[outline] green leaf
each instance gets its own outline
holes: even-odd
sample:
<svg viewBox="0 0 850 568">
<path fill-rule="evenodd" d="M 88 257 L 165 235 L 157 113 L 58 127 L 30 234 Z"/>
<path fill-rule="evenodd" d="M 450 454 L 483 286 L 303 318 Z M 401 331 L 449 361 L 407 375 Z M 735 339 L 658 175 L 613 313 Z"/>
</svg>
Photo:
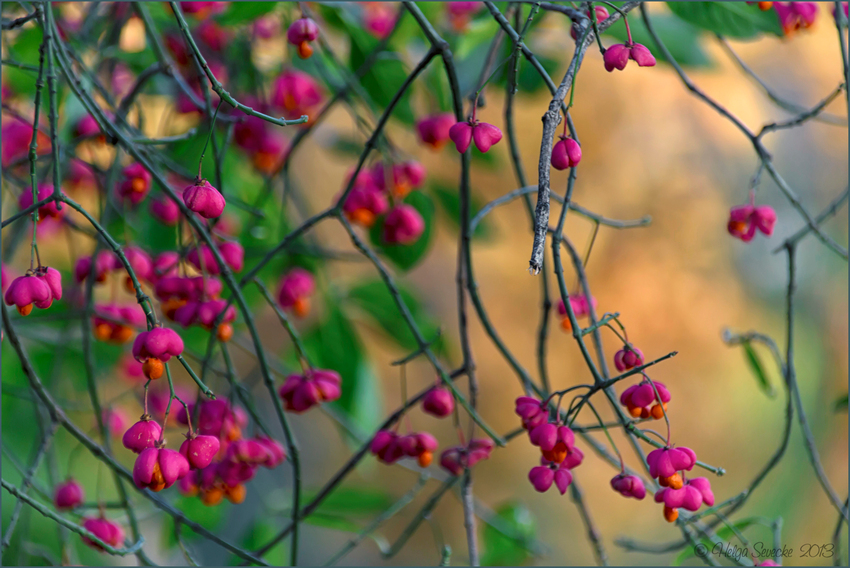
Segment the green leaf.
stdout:
<svg viewBox="0 0 850 568">
<path fill-rule="evenodd" d="M 441 208 L 447 215 L 451 221 L 452 226 L 459 229 L 460 225 L 460 205 L 459 190 L 455 187 L 450 186 L 439 182 L 434 182 L 430 188 Z M 472 234 L 473 238 L 481 238 L 485 239 L 491 237 L 493 233 L 492 226 L 485 217 L 476 227 Z M 474 194 L 470 196 L 471 204 L 469 215 L 470 219 L 476 215 L 483 205 L 481 201 Z"/>
<path fill-rule="evenodd" d="M 321 527 L 352 533 L 358 533 L 361 529 L 359 525 L 345 518 L 330 514 L 324 513 L 313 513 L 304 520 L 306 523 Z"/>
<path fill-rule="evenodd" d="M 398 268 L 404 271 L 410 270 L 414 266 L 425 256 L 431 240 L 434 214 L 434 204 L 430 197 L 420 191 L 413 191 L 405 198 L 404 202 L 414 207 L 421 215 L 425 223 L 425 229 L 417 241 L 407 245 L 386 243 L 383 239 L 383 224 L 385 216 L 379 217 L 373 225 L 369 233 L 372 244 L 377 248 Z"/>
<path fill-rule="evenodd" d="M 750 342 L 745 342 L 743 346 L 747 362 L 751 369 L 761 389 L 770 397 L 775 397 L 776 392 L 772 384 L 769 380 L 765 372 L 759 356 L 753 347 Z"/>
<path fill-rule="evenodd" d="M 487 19 L 477 20 L 469 24 L 463 34 L 458 37 L 456 48 L 454 50 L 454 56 L 459 59 L 463 59 L 467 57 L 474 51 L 480 49 L 487 51 L 494 37 L 499 31 L 499 26 L 497 22 L 491 18 Z"/>
<path fill-rule="evenodd" d="M 848 401 L 848 394 L 846 393 L 837 399 L 834 404 L 834 410 L 837 412 L 847 412 L 850 401 Z"/>
<path fill-rule="evenodd" d="M 279 5 L 275 2 L 252 2 L 239 2 L 231 4 L 230 9 L 216 19 L 219 24 L 223 26 L 229 26 L 242 24 L 252 22 L 256 19 L 273 11 Z"/>
<path fill-rule="evenodd" d="M 330 309 L 327 318 L 317 327 L 303 337 L 303 343 L 311 362 L 319 368 L 336 370 L 342 378 L 342 393 L 340 399 L 332 403 L 351 418 L 353 422 L 363 430 L 372 430 L 377 426 L 380 416 L 381 398 L 376 379 L 369 364 L 361 341 L 353 325 L 334 302 L 329 302 Z"/>
<path fill-rule="evenodd" d="M 498 565 L 502 566 L 519 565 L 527 563 L 532 557 L 530 542 L 536 538 L 537 530 L 536 522 L 532 514 L 526 506 L 519 502 L 509 502 L 499 507 L 496 512 L 496 518 L 486 525 L 484 529 L 482 543 L 485 551 L 482 560 L 482 565 Z"/>
<path fill-rule="evenodd" d="M 698 27 L 730 38 L 745 39 L 752 38 L 762 33 L 770 33 L 780 37 L 783 35 L 777 14 L 774 10 L 762 11 L 755 5 L 750 5 L 744 2 L 667 2 L 668 7 L 676 16 Z"/>
<path fill-rule="evenodd" d="M 695 67 L 708 67 L 711 63 L 709 56 L 702 47 L 701 43 L 702 31 L 698 28 L 679 18 L 666 14 L 652 15 L 652 22 L 654 30 L 670 52 L 673 58 L 681 65 Z M 642 20 L 643 19 L 630 19 L 630 27 L 634 41 L 649 47 L 661 62 L 668 62 L 655 44 Z M 625 26 L 615 25 L 605 31 L 605 35 L 611 36 L 622 42 L 627 40 Z"/>
<path fill-rule="evenodd" d="M 394 502 L 393 496 L 382 490 L 357 487 L 358 488 L 338 487 L 324 499 L 315 512 L 330 515 L 344 516 L 349 515 L 356 516 L 360 515 L 368 516 L 380 513 L 391 507 Z M 316 492 L 304 491 L 304 501 L 309 502 L 316 496 Z"/>
<path fill-rule="evenodd" d="M 16 34 L 10 33 L 7 36 L 10 40 L 9 54 L 13 60 L 35 66 L 38 66 L 39 60 L 39 48 L 43 40 L 43 33 L 41 27 L 30 23 L 26 27 Z M 45 62 L 45 73 L 48 65 Z"/>
<path fill-rule="evenodd" d="M 408 352 L 416 350 L 418 345 L 413 334 L 398 309 L 386 285 L 381 281 L 376 280 L 357 285 L 349 290 L 348 299 L 357 306 L 383 329 L 387 336 Z M 411 313 L 426 341 L 429 341 L 436 337 L 439 330 L 437 323 L 430 318 L 421 303 L 411 291 L 399 285 L 399 293 Z M 444 343 L 441 336 L 433 345 L 434 350 L 441 353 Z"/>
<path fill-rule="evenodd" d="M 385 109 L 390 103 L 401 86 L 407 78 L 408 73 L 403 62 L 395 52 L 384 51 L 379 56 L 368 72 L 361 78 L 361 85 L 380 109 Z M 373 49 L 378 45 L 379 41 L 364 30 L 344 19 L 347 23 L 348 33 L 350 40 L 350 50 L 349 63 L 352 73 L 360 68 Z M 409 88 L 402 96 L 394 109 L 393 116 L 408 125 L 413 125 L 416 120 L 410 102 L 411 91 Z"/>
</svg>

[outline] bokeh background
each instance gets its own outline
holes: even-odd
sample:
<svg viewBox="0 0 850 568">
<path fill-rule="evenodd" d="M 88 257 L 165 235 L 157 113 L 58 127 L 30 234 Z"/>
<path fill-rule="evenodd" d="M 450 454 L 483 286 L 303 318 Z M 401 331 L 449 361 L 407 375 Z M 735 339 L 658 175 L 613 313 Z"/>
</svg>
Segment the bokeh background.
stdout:
<svg viewBox="0 0 850 568">
<path fill-rule="evenodd" d="M 727 469 L 724 477 L 709 476 L 718 502 L 738 493 L 760 470 L 781 441 L 785 403 L 781 377 L 768 352 L 757 347 L 777 396 L 769 397 L 759 387 L 741 349 L 724 345 L 722 330 L 764 332 L 784 346 L 787 258 L 771 251 L 804 224 L 768 176 L 764 175 L 756 199 L 774 207 L 779 215 L 774 236 L 743 244 L 725 232 L 729 207 L 744 202 L 758 161 L 750 144 L 735 127 L 688 92 L 668 64 L 606 73 L 598 51 L 589 51 L 577 83 L 573 116 L 583 149 L 574 201 L 609 218 L 630 219 L 651 215 L 651 226 L 626 230 L 601 227 L 586 271 L 600 311 L 619 311 L 631 339 L 650 360 L 675 349 L 678 356 L 652 369 L 651 377 L 668 385 L 673 397 L 668 409 L 675 443 L 692 447 L 703 461 Z M 848 265 L 811 236 L 800 245 L 796 329 L 797 374 L 803 400 L 828 477 L 842 498 L 848 490 L 847 413 L 833 408 L 848 389 Z M 512 522 L 526 530 L 534 556 L 505 543 L 478 523 L 485 561 L 578 565 L 595 562 L 578 510 L 568 495 L 536 493 L 526 478 L 539 453 L 521 436 L 474 468 L 475 493 L 486 511 L 511 511 Z M 473 245 L 476 277 L 495 327 L 522 365 L 536 376 L 535 341 L 539 317 L 539 278 L 548 278 L 556 288 L 554 273 L 530 276 L 526 269 L 531 246 L 528 216 L 519 199 L 489 214 L 486 234 Z M 765 36 L 753 42 L 730 42 L 747 64 L 782 97 L 810 108 L 842 82 L 839 46 L 829 4 L 820 4 L 817 25 L 788 39 Z M 829 542 L 838 516 L 816 481 L 796 424 L 785 457 L 735 517 L 783 517 L 782 542 L 791 548 Z M 314 523 L 303 525 L 302 563 L 321 564 L 359 528 L 414 485 L 419 472 L 366 458 Z M 613 542 L 624 535 L 644 542 L 668 542 L 681 536 L 650 499 L 639 502 L 621 497 L 607 483 L 616 472 L 579 441 L 587 458 L 574 473 L 613 564 L 669 564 L 677 554 L 652 555 L 625 551 Z M 768 135 L 764 141 L 778 169 L 812 213 L 820 212 L 848 183 L 848 129 L 811 120 L 799 128 Z M 206 509 L 195 500 L 178 500 L 182 507 L 235 541 L 261 543 L 287 522 L 289 469 L 285 466 L 249 484 L 246 503 Z M 340 105 L 300 149 L 291 174 L 311 213 L 326 207 L 339 191 L 356 158 L 334 149 L 341 138 L 358 138 L 352 114 Z M 459 363 L 455 277 L 458 230 L 443 209 L 426 259 L 399 280 L 415 291 L 449 343 L 447 360 Z M 748 78 L 710 34 L 699 35 L 697 65 L 686 68 L 693 81 L 752 128 L 788 117 Z M 452 547 L 452 563 L 467 562 L 460 500 L 450 493 L 394 559 L 383 559 L 374 541 L 367 539 L 342 561 L 353 564 L 436 564 L 442 543 Z M 503 433 L 518 427 L 513 400 L 522 393 L 519 381 L 484 332 L 471 308 L 471 338 L 481 386 L 479 409 L 484 419 Z M 291 418 L 302 449 L 306 490 L 317 490 L 347 459 L 355 445 L 331 416 L 316 411 Z M 363 339 L 372 386 L 361 401 L 375 423 L 398 406 L 402 396 L 398 369 L 388 364 L 404 354 L 365 314 L 348 311 Z M 45 372 L 58 365 L 50 388 L 83 424 L 91 420 L 77 353 L 48 360 L 60 334 L 46 325 L 25 333 Z M 8 345 L 3 346 L 3 446 L 25 459 L 36 436 L 22 376 Z M 528 182 L 535 183 L 542 115 L 551 99 L 545 89 L 518 93 L 515 119 Z M 473 163 L 472 188 L 478 202 L 487 202 L 517 187 L 504 141 Z M 394 143 L 421 161 L 429 173 L 429 184 L 456 185 L 460 166 L 453 147 L 435 153 L 418 145 L 411 127 L 391 122 L 389 130 Z M 548 343 L 550 376 L 554 389 L 592 381 L 574 341 L 554 321 Z M 549 12 L 536 21 L 529 45 L 556 63 L 551 76 L 561 78 L 574 49 L 566 17 Z M 165 563 L 184 561 L 170 538 L 170 524 L 145 502 L 139 509 L 152 558 Z M 10 550 L 32 563 L 45 562 L 39 551 L 54 549 L 54 528 L 30 510 L 18 531 L 29 535 Z M 338 289 L 375 273 L 368 263 L 330 262 L 319 284 L 324 289 Z M 140 410 L 118 370 L 101 375 L 102 397 L 133 418 Z M 93 496 L 100 482 L 105 500 L 113 496 L 108 471 L 83 454 L 75 458 L 74 472 Z M 450 420 L 439 421 L 415 409 L 408 414 L 412 429 L 431 431 L 445 448 L 458 442 Z M 438 485 L 431 480 L 412 503 L 377 532 L 391 543 Z M 286 354 L 289 345 L 272 311 L 262 308 L 258 316 L 270 353 Z M 262 412 L 272 415 L 252 357 L 237 349 L 237 369 L 260 399 Z M 260 69 L 278 69 L 288 46 L 279 38 L 259 44 L 253 59 Z M 502 127 L 503 87 L 488 87 L 480 119 Z M 407 366 L 408 389 L 414 393 L 435 380 L 431 365 L 419 359 Z M 339 226 L 327 223 L 314 231 L 321 242 L 339 250 L 351 250 L 350 242 Z M 592 225 L 570 213 L 565 231 L 580 250 L 586 247 Z M 155 117 L 173 103 L 163 95 L 142 95 L 150 127 L 163 123 Z M 846 208 L 827 224 L 824 231 L 841 243 L 848 241 Z M 47 263 L 71 269 L 65 243 L 42 249 Z M 222 551 L 189 539 L 195 557 L 204 562 L 223 561 Z M 63 473 L 74 441 L 60 431 L 55 467 Z M 469 34 L 493 35 L 496 26 L 486 16 L 472 22 Z M 82 563 L 122 562 L 78 547 Z M 768 529 L 754 527 L 745 532 L 752 541 L 772 542 Z M 427 84 L 420 80 L 414 108 L 427 109 Z M 620 433 L 611 432 L 632 467 L 639 466 Z M 563 194 L 568 174 L 553 171 L 552 190 Z M 172 120 L 163 135 L 183 131 L 194 119 Z M 827 108 L 832 115 L 847 117 L 844 95 Z M 831 564 L 831 560 L 795 556 L 791 564 Z M 330 306 L 319 306 L 303 328 L 321 320 Z M 3 477 L 20 481 L 4 454 Z M 618 349 L 615 336 L 603 334 L 609 356 Z M 3 520 L 7 520 L 14 501 L 3 494 Z M 181 370 L 176 380 L 187 389 L 194 386 Z M 119 448 L 118 459 L 131 467 L 131 455 Z M 670 13 L 659 3 L 650 9 L 661 18 Z M 25 255 L 3 261 L 24 268 Z M 15 207 L 4 192 L 4 217 Z M 210 386 L 225 390 L 225 380 L 215 377 Z M 351 428 L 363 434 L 368 418 Z M 92 246 L 79 239 L 77 251 Z M 280 546 L 271 558 L 285 558 Z M 578 421 L 593 422 L 589 412 Z"/>
</svg>

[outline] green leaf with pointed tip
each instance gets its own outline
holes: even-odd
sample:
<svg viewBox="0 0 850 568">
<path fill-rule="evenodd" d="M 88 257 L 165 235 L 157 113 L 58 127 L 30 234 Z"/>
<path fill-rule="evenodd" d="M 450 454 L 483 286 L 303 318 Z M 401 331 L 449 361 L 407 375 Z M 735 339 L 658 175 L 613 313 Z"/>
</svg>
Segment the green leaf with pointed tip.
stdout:
<svg viewBox="0 0 850 568">
<path fill-rule="evenodd" d="M 848 394 L 845 394 L 837 399 L 834 404 L 834 410 L 837 412 L 848 412 L 848 406 L 850 403 L 848 400 Z"/>
<path fill-rule="evenodd" d="M 761 389 L 771 398 L 775 397 L 776 393 L 772 384 L 768 378 L 757 352 L 750 342 L 745 342 L 743 346 L 746 359 Z"/>
<path fill-rule="evenodd" d="M 330 514 L 341 516 L 346 515 L 361 515 L 368 516 L 382 512 L 391 507 L 394 501 L 393 497 L 383 490 L 360 487 L 352 488 L 338 487 L 324 499 L 316 510 L 317 513 Z M 309 502 L 316 496 L 317 492 L 304 491 L 304 501 Z"/>
<path fill-rule="evenodd" d="M 779 37 L 783 35 L 777 14 L 774 10 L 762 11 L 755 5 L 751 5 L 744 2 L 667 2 L 667 6 L 676 16 L 698 27 L 730 38 L 743 39 L 752 38 L 762 33 L 769 33 Z"/>
<path fill-rule="evenodd" d="M 395 96 L 401 86 L 407 80 L 408 72 L 404 63 L 396 52 L 388 51 L 383 51 L 366 74 L 361 78 L 361 84 L 372 100 L 381 109 L 385 109 Z M 356 72 L 360 68 L 374 48 L 378 45 L 379 40 L 361 28 L 349 22 L 343 17 L 350 39 L 350 48 L 349 65 L 352 72 Z M 410 103 L 411 91 L 409 87 L 395 106 L 392 116 L 406 124 L 413 125 L 416 119 Z"/>
<path fill-rule="evenodd" d="M 352 533 L 358 533 L 361 529 L 359 525 L 345 518 L 330 514 L 324 513 L 313 513 L 304 520 L 306 523 L 321 527 Z"/>
<path fill-rule="evenodd" d="M 433 182 L 430 188 L 431 192 L 435 197 L 441 208 L 450 220 L 453 227 L 460 229 L 460 200 L 457 187 L 453 187 L 439 182 Z M 493 227 L 485 217 L 476 227 L 472 234 L 473 238 L 487 239 L 493 235 Z M 482 202 L 475 195 L 471 195 L 470 211 L 469 214 L 470 219 L 475 216 L 482 206 Z"/>
<path fill-rule="evenodd" d="M 418 349 L 418 345 L 412 332 L 400 312 L 388 288 L 382 281 L 374 280 L 357 285 L 349 290 L 348 299 L 358 307 L 371 319 L 381 327 L 388 337 L 394 341 L 403 349 L 408 352 L 412 352 Z M 427 342 L 436 337 L 439 330 L 437 323 L 428 315 L 427 311 L 413 292 L 399 285 L 399 293 L 424 337 Z M 445 344 L 441 336 L 433 343 L 432 348 L 438 353 L 442 352 Z"/>
</svg>

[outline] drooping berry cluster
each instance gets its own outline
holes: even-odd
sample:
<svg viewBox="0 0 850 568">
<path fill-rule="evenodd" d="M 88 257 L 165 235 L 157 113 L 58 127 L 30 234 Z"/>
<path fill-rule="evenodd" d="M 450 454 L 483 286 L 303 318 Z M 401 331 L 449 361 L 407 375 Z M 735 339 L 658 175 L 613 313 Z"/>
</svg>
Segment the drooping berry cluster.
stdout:
<svg viewBox="0 0 850 568">
<path fill-rule="evenodd" d="M 412 206 L 402 201 L 411 191 L 420 187 L 425 180 L 425 170 L 417 161 L 410 161 L 388 165 L 379 160 L 371 168 L 360 171 L 351 183 L 349 174 L 349 182 L 353 185 L 343 204 L 343 212 L 348 220 L 354 224 L 369 228 L 380 218 L 383 217 L 382 234 L 384 242 L 390 244 L 407 245 L 417 241 L 425 229 L 425 222 L 418 210 Z"/>
<path fill-rule="evenodd" d="M 532 397 L 523 396 L 516 399 L 515 411 L 522 421 L 523 428 L 527 430 L 531 444 L 540 448 L 542 456 L 539 465 L 532 468 L 529 473 L 529 479 L 536 490 L 544 493 L 554 484 L 563 496 L 572 481 L 571 470 L 582 463 L 584 456 L 582 451 L 575 446 L 575 437 L 573 432 L 568 426 L 561 424 L 559 419 L 554 422 L 550 421 L 547 403 Z"/>
<path fill-rule="evenodd" d="M 399 434 L 394 430 L 379 430 L 373 438 L 370 445 L 370 451 L 381 463 L 390 464 L 407 457 L 415 458 L 420 467 L 428 467 L 432 462 L 434 453 L 438 447 L 438 442 L 434 436 L 427 432 L 413 432 L 403 435 Z M 440 454 L 440 466 L 453 475 L 457 476 L 480 461 L 488 459 L 494 447 L 492 440 L 488 439 L 473 438 L 469 442 L 447 448 Z M 435 386 L 428 390 L 422 398 L 421 409 L 427 414 L 440 418 L 444 418 L 452 414 L 455 409 L 454 397 L 450 390 L 438 382 Z"/>
</svg>

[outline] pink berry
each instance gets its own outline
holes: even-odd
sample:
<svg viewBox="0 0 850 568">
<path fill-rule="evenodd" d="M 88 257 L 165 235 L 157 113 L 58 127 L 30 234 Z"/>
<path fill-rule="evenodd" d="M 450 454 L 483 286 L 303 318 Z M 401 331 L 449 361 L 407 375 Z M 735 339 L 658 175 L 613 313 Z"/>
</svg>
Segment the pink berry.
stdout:
<svg viewBox="0 0 850 568">
<path fill-rule="evenodd" d="M 451 414 L 454 409 L 454 398 L 450 390 L 442 386 L 434 386 L 425 396 L 422 401 L 422 407 L 423 411 L 439 418 L 445 417 Z"/>
<path fill-rule="evenodd" d="M 696 462 L 696 455 L 690 448 L 684 447 L 668 448 L 654 450 L 647 455 L 647 463 L 650 467 L 650 475 L 656 478 L 663 477 L 665 478 L 673 476 L 677 471 L 684 470 L 691 470 Z"/>
<path fill-rule="evenodd" d="M 617 352 L 614 358 L 615 366 L 619 372 L 623 372 L 643 364 L 643 355 L 641 351 L 629 344 Z"/>
<path fill-rule="evenodd" d="M 33 304 L 49 306 L 52 301 L 52 294 L 49 286 L 44 280 L 33 275 L 26 275 L 14 279 L 7 289 L 5 296 L 5 303 L 8 305 L 15 305 L 19 313 L 25 316 L 31 313 Z"/>
<path fill-rule="evenodd" d="M 162 427 L 148 416 L 143 416 L 141 420 L 137 422 L 124 433 L 122 440 L 124 447 L 138 454 L 149 448 L 153 448 L 160 439 L 162 435 Z"/>
<path fill-rule="evenodd" d="M 516 399 L 515 404 L 515 412 L 522 420 L 523 426 L 527 431 L 545 423 L 548 419 L 548 412 L 544 404 L 536 398 L 523 396 Z"/>
<path fill-rule="evenodd" d="M 147 195 L 150 190 L 151 182 L 151 175 L 140 163 L 134 163 L 124 168 L 123 173 L 123 177 L 116 188 L 117 196 L 121 199 L 127 199 L 134 206 L 139 204 Z"/>
<path fill-rule="evenodd" d="M 466 447 L 462 446 L 451 447 L 443 451 L 441 455 L 440 464 L 444 469 L 456 476 L 461 474 L 465 468 L 470 468 L 480 461 L 488 459 L 494 447 L 493 441 L 489 439 L 472 439 Z"/>
<path fill-rule="evenodd" d="M 631 44 L 616 44 L 607 48 L 603 56 L 604 64 L 607 71 L 611 72 L 615 69 L 622 70 L 626 67 L 629 59 L 633 60 L 641 67 L 650 67 L 656 65 L 656 60 L 649 50 L 641 44 L 635 43 Z"/>
<path fill-rule="evenodd" d="M 298 48 L 298 54 L 303 59 L 309 58 L 313 52 L 312 47 L 308 44 L 318 38 L 319 33 L 319 29 L 316 23 L 310 18 L 302 17 L 291 24 L 287 32 L 287 41 Z"/>
<path fill-rule="evenodd" d="M 315 278 L 310 272 L 302 268 L 295 267 L 285 275 L 281 281 L 278 296 L 278 301 L 281 307 L 285 309 L 290 309 L 299 317 L 305 317 L 309 311 L 310 307 L 309 299 L 313 294 L 315 290 Z"/>
<path fill-rule="evenodd" d="M 407 245 L 416 242 L 425 230 L 425 223 L 421 215 L 417 209 L 408 204 L 400 204 L 390 211 L 384 220 L 383 233 L 383 239 L 386 243 L 403 245 Z"/>
<path fill-rule="evenodd" d="M 755 206 L 751 204 L 747 204 L 734 207 L 730 210 L 729 220 L 727 226 L 728 232 L 733 236 L 740 239 L 744 242 L 748 242 L 753 239 L 757 230 L 761 231 L 767 237 L 771 236 L 777 219 L 776 214 L 773 208 L 769 206 Z"/>
<path fill-rule="evenodd" d="M 54 495 L 54 504 L 57 509 L 62 510 L 70 510 L 82 504 L 85 498 L 85 494 L 81 485 L 75 480 L 69 477 L 66 481 L 57 486 Z"/>
<path fill-rule="evenodd" d="M 708 479 L 700 477 L 685 480 L 683 486 L 677 490 L 670 487 L 663 488 L 655 494 L 654 500 L 659 503 L 663 502 L 665 506 L 671 509 L 684 508 L 690 511 L 697 511 L 703 503 L 709 506 L 714 506 L 714 496 Z"/>
<path fill-rule="evenodd" d="M 202 469 L 208 466 L 218 452 L 220 447 L 220 442 L 217 437 L 206 435 L 196 435 L 186 439 L 181 446 L 179 452 L 188 462 L 192 469 Z"/>
<path fill-rule="evenodd" d="M 154 447 L 143 450 L 137 458 L 133 468 L 133 480 L 138 488 L 148 488 L 152 491 L 157 492 L 169 487 L 182 477 L 189 473 L 190 467 L 186 458 L 176 451 L 171 449 Z"/>
<path fill-rule="evenodd" d="M 83 518 L 83 527 L 106 544 L 116 548 L 123 546 L 125 536 L 123 528 L 119 525 L 103 517 L 97 518 L 89 518 Z M 85 544 L 98 551 L 104 551 L 103 547 L 83 535 L 82 539 Z"/>
<path fill-rule="evenodd" d="M 571 167 L 575 167 L 580 162 L 582 154 L 580 145 L 573 138 L 567 138 L 562 136 L 561 140 L 554 145 L 551 160 L 552 167 L 560 170 L 564 170 Z"/>
<path fill-rule="evenodd" d="M 318 83 L 308 74 L 294 70 L 285 70 L 274 83 L 271 101 L 274 106 L 283 111 L 285 117 L 289 119 L 297 118 L 304 114 L 310 114 L 314 108 L 322 102 L 323 96 L 322 90 Z"/>
<path fill-rule="evenodd" d="M 417 122 L 416 126 L 420 141 L 425 144 L 436 150 L 441 148 L 449 141 L 450 137 L 449 131 L 456 122 L 455 117 L 452 113 L 442 113 L 428 116 L 427 116 Z"/>
<path fill-rule="evenodd" d="M 646 490 L 642 480 L 638 477 L 621 473 L 611 479 L 611 485 L 614 490 L 626 497 L 632 497 L 638 500 L 642 500 L 646 494 Z"/>
<path fill-rule="evenodd" d="M 572 482 L 572 475 L 570 471 L 561 464 L 560 466 L 542 459 L 544 465 L 533 467 L 529 473 L 529 479 L 537 492 L 546 492 L 554 483 L 559 492 L 564 495 L 567 489 Z"/>
<path fill-rule="evenodd" d="M 189 209 L 208 219 L 218 218 L 223 213 L 226 203 L 224 198 L 219 191 L 206 180 L 200 180 L 194 184 L 185 188 L 183 194 L 183 199 Z"/>
</svg>

